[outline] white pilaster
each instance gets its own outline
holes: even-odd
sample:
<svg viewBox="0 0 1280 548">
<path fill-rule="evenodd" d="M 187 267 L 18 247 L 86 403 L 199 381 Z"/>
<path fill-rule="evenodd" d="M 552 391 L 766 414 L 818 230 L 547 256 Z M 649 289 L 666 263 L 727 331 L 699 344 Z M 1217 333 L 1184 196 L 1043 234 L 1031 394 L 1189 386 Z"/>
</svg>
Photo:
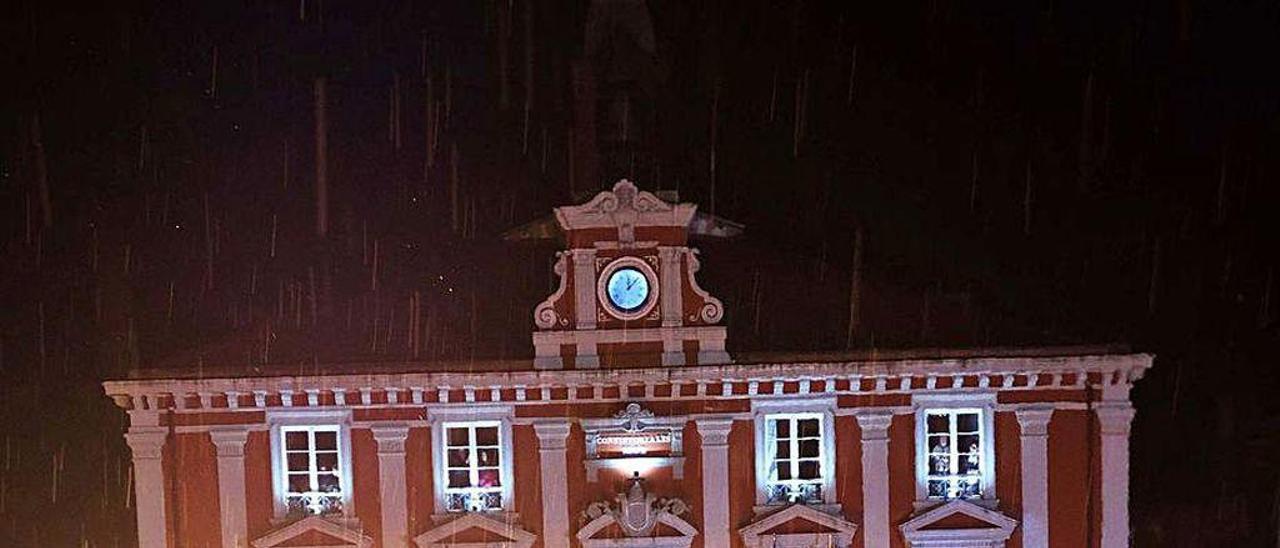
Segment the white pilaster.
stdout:
<svg viewBox="0 0 1280 548">
<path fill-rule="evenodd" d="M 675 327 L 683 324 L 682 317 L 683 305 L 682 301 L 683 293 L 681 283 L 681 259 L 685 248 L 668 246 L 659 246 L 658 251 L 660 266 L 661 289 L 660 293 L 662 326 Z"/>
<path fill-rule="evenodd" d="M 863 519 L 864 547 L 869 548 L 887 548 L 890 544 L 890 495 L 888 457 L 889 449 L 889 428 L 892 422 L 892 415 L 888 413 L 869 413 L 855 414 L 861 433 L 861 468 L 863 488 Z"/>
<path fill-rule="evenodd" d="M 379 463 L 379 479 L 381 512 L 382 544 L 383 548 L 406 548 L 411 546 L 408 528 L 407 493 L 405 454 L 405 444 L 409 429 L 407 425 L 395 423 L 384 423 L 372 426 L 371 430 L 376 443 Z"/>
<path fill-rule="evenodd" d="M 1094 409 L 1099 421 L 1101 443 L 1101 470 L 1102 510 L 1101 548 L 1127 548 L 1129 544 L 1129 521 L 1128 506 L 1129 484 L 1129 438 L 1131 422 L 1135 414 L 1133 407 L 1126 402 L 1104 402 Z"/>
<path fill-rule="evenodd" d="M 596 282 L 595 249 L 575 249 L 571 251 L 573 272 L 575 312 L 576 328 L 582 330 L 596 328 L 597 321 Z"/>
<path fill-rule="evenodd" d="M 543 547 L 548 548 L 568 548 L 570 544 L 567 475 L 566 442 L 571 426 L 567 421 L 535 422 L 534 429 L 539 441 L 540 471 L 543 508 Z"/>
<path fill-rule="evenodd" d="M 701 441 L 703 503 L 702 501 L 704 546 L 711 547 L 731 547 L 731 528 L 729 512 L 729 447 L 728 440 L 733 421 L 727 418 L 697 419 L 696 424 Z"/>
<path fill-rule="evenodd" d="M 210 431 L 211 438 L 216 450 L 218 474 L 219 504 L 221 516 L 221 539 L 223 548 L 243 548 L 249 546 L 245 484 L 245 466 L 244 447 L 248 437 L 248 431 L 243 428 L 217 428 Z"/>
<path fill-rule="evenodd" d="M 138 426 L 140 415 L 130 412 L 131 426 L 125 437 L 131 451 L 134 470 L 134 494 L 135 492 L 139 548 L 167 548 L 167 522 L 165 499 L 166 490 L 162 460 L 163 448 L 167 440 L 168 432 L 166 428 L 155 425 Z"/>
<path fill-rule="evenodd" d="M 1015 412 L 1020 428 L 1022 523 L 1022 545 L 1027 548 L 1047 548 L 1049 544 L 1048 471 L 1048 428 L 1054 409 L 1051 405 L 1034 405 L 1018 408 Z"/>
</svg>

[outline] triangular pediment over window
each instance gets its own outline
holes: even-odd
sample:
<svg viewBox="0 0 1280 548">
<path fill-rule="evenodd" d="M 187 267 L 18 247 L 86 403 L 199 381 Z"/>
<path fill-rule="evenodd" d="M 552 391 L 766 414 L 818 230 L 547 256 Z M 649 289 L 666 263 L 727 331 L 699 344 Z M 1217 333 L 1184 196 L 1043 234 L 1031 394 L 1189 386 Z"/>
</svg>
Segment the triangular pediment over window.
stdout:
<svg viewBox="0 0 1280 548">
<path fill-rule="evenodd" d="M 456 548 L 530 548 L 537 536 L 524 530 L 515 524 L 497 520 L 478 513 L 469 513 L 444 523 L 417 536 L 414 540 L 417 546 L 421 548 L 445 547 Z"/>
<path fill-rule="evenodd" d="M 961 500 L 954 500 L 917 515 L 900 526 L 903 536 L 912 548 L 984 547 L 999 548 L 1003 547 L 1017 525 L 1017 521 L 1001 513 Z"/>
<path fill-rule="evenodd" d="M 795 504 L 766 516 L 739 530 L 748 548 L 774 548 L 822 546 L 849 547 L 858 526 L 838 516 L 824 512 L 813 506 Z"/>
<path fill-rule="evenodd" d="M 254 548 L 371 548 L 374 540 L 360 531 L 319 516 L 312 516 L 291 523 L 273 531 L 255 540 L 251 543 Z"/>
<path fill-rule="evenodd" d="M 658 512 L 656 518 L 658 522 L 650 536 L 628 537 L 618 523 L 616 516 L 609 512 L 588 522 L 576 535 L 584 548 L 620 548 L 629 546 L 651 548 L 688 548 L 698 533 L 694 527 L 683 519 L 668 512 Z"/>
</svg>

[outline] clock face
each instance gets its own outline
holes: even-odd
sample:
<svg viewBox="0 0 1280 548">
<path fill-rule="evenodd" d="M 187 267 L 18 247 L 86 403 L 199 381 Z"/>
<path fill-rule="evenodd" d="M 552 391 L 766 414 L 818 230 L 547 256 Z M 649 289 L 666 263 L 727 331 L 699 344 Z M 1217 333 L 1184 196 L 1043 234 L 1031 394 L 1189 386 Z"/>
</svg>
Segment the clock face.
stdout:
<svg viewBox="0 0 1280 548">
<path fill-rule="evenodd" d="M 607 295 L 611 304 L 622 312 L 633 312 L 644 306 L 649 297 L 650 289 L 648 278 L 636 268 L 628 266 L 614 270 L 609 276 L 606 287 Z"/>
</svg>

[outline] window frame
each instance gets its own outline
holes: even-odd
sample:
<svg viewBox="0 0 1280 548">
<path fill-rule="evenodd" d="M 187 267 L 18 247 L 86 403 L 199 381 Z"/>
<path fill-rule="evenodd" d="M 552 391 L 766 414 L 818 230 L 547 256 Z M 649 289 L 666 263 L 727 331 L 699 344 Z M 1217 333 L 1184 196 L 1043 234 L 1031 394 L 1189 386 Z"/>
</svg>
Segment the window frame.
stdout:
<svg viewBox="0 0 1280 548">
<path fill-rule="evenodd" d="M 511 418 L 513 411 L 510 406 L 485 406 L 453 409 L 437 408 L 428 410 L 428 417 L 431 427 L 431 452 L 434 498 L 434 509 L 436 516 L 455 516 L 475 513 L 487 516 L 511 514 L 515 511 L 512 436 Z M 446 428 L 459 426 L 494 426 L 498 427 L 499 473 L 501 507 L 493 510 L 476 512 L 471 510 L 453 511 L 448 509 L 448 494 L 456 491 L 448 489 L 447 441 L 445 437 Z"/>
<path fill-rule="evenodd" d="M 916 506 L 918 508 L 944 504 L 957 499 L 988 507 L 996 501 L 996 432 L 994 424 L 996 399 L 994 393 L 933 394 L 913 396 L 915 431 Z M 932 412 L 960 413 L 973 412 L 978 413 L 980 495 L 974 498 L 931 498 L 928 492 L 930 448 L 928 444 L 928 415 Z"/>
<path fill-rule="evenodd" d="M 272 493 L 274 517 L 277 521 L 289 518 L 288 495 L 288 470 L 285 441 L 285 432 L 292 430 L 322 428 L 331 429 L 337 433 L 337 450 L 341 511 L 338 515 L 342 517 L 355 517 L 353 477 L 354 471 L 351 448 L 351 415 L 350 411 L 334 410 L 323 411 L 310 410 L 306 411 L 274 412 L 267 415 L 272 467 Z M 314 456 L 314 447 L 307 451 Z M 312 471 L 313 480 L 317 473 Z"/>
<path fill-rule="evenodd" d="M 835 412 L 836 401 L 832 398 L 790 398 L 772 400 L 757 400 L 752 402 L 754 427 L 756 494 L 756 512 L 766 511 L 795 504 L 791 502 L 769 502 L 770 473 L 774 459 L 770 448 L 773 438 L 769 431 L 769 424 L 772 419 L 793 419 L 818 418 L 821 435 L 818 460 L 820 481 L 806 482 L 821 485 L 822 499 L 808 505 L 838 508 L 835 484 L 836 469 Z"/>
</svg>

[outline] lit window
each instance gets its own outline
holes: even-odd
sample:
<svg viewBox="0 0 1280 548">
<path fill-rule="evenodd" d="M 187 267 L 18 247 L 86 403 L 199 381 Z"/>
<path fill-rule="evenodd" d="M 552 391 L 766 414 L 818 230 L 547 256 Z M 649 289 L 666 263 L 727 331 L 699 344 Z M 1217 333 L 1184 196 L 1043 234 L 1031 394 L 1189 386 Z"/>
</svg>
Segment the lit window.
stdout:
<svg viewBox="0 0 1280 548">
<path fill-rule="evenodd" d="M 824 439 L 823 413 L 792 413 L 766 416 L 765 433 L 765 449 L 767 454 L 768 474 L 766 482 L 766 504 L 805 503 L 822 503 L 824 499 Z"/>
<path fill-rule="evenodd" d="M 308 425 L 304 426 L 282 426 L 279 433 L 283 443 L 279 445 L 283 464 L 282 491 L 288 514 L 315 514 L 319 515 L 340 514 L 345 496 L 343 476 L 346 472 L 340 438 L 341 428 L 337 425 Z"/>
<path fill-rule="evenodd" d="M 448 423 L 444 424 L 445 501 L 445 509 L 450 512 L 502 511 L 504 502 L 502 434 L 502 425 L 498 420 L 466 423 Z"/>
<path fill-rule="evenodd" d="M 984 493 L 989 492 L 989 467 L 984 466 L 989 443 L 982 409 L 966 408 L 962 409 L 929 409 L 924 412 L 926 444 L 925 465 L 925 486 L 928 499 L 941 500 L 983 498 Z"/>
</svg>

